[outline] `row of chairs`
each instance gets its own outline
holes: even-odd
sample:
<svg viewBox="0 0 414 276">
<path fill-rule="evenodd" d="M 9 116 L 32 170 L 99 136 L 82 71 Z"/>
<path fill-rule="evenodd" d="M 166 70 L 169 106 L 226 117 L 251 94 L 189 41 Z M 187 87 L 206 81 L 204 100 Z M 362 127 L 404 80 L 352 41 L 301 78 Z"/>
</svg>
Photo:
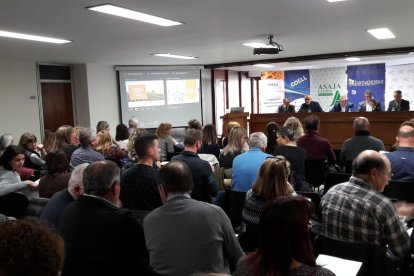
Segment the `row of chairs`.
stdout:
<svg viewBox="0 0 414 276">
<path fill-rule="evenodd" d="M 0 197 L 0 213 L 9 216 L 14 217 L 18 219 L 33 219 L 37 220 L 40 216 L 43 209 L 49 200 L 48 198 L 32 198 L 29 200 L 26 196 L 18 192 L 14 192 L 7 195 Z"/>
</svg>

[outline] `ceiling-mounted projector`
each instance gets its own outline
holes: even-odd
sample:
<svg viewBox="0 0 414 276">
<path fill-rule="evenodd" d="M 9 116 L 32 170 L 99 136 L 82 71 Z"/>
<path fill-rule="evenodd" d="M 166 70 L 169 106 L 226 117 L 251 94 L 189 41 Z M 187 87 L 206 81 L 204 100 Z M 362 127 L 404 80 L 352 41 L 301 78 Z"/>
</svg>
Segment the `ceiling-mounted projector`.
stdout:
<svg viewBox="0 0 414 276">
<path fill-rule="evenodd" d="M 253 49 L 253 54 L 256 55 L 272 55 L 277 54 L 281 51 L 283 51 L 283 46 L 273 41 L 273 35 L 270 35 L 266 37 L 269 39 L 269 43 L 264 47 L 256 48 Z"/>
</svg>

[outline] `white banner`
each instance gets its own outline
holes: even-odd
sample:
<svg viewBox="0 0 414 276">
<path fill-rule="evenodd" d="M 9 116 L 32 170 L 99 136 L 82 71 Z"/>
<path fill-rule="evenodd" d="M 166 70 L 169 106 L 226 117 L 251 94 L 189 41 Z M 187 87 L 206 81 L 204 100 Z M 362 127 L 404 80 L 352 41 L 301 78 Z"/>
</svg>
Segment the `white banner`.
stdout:
<svg viewBox="0 0 414 276">
<path fill-rule="evenodd" d="M 340 96 L 344 95 L 345 97 L 347 94 L 347 88 L 346 67 L 339 67 L 337 68 L 315 69 L 310 70 L 310 87 L 312 99 L 319 102 L 323 110 L 327 112 L 331 110 L 336 101 L 339 101 Z M 354 110 L 357 106 L 357 103 L 354 103 L 355 107 Z"/>
<path fill-rule="evenodd" d="M 259 81 L 259 97 L 260 101 L 259 108 L 259 113 L 277 113 L 278 106 L 282 104 L 284 96 L 284 78 L 278 79 L 265 79 Z"/>
<path fill-rule="evenodd" d="M 413 111 L 414 109 L 414 64 L 391 66 L 386 67 L 386 82 L 385 101 L 386 105 L 384 109 L 385 111 L 388 107 L 389 101 L 393 100 L 393 92 L 396 90 L 402 90 L 402 98 L 406 100 L 410 101 L 410 110 Z"/>
</svg>

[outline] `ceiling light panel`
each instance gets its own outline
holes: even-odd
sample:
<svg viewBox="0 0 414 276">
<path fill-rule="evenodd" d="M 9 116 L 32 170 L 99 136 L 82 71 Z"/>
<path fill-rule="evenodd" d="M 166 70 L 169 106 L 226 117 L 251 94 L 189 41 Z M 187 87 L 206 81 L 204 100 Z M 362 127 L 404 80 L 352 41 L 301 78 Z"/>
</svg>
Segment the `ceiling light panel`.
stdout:
<svg viewBox="0 0 414 276">
<path fill-rule="evenodd" d="M 184 24 L 181 22 L 175 21 L 160 17 L 128 9 L 113 5 L 109 4 L 104 4 L 106 5 L 102 5 L 90 7 L 86 8 L 93 11 L 94 11 L 112 15 L 139 21 L 166 27 Z"/>
<path fill-rule="evenodd" d="M 198 59 L 198 57 L 188 56 L 180 55 L 165 53 L 157 53 L 155 54 L 151 54 L 154 56 L 164 57 L 180 59 L 184 59 L 188 60 L 193 59 Z"/>
<path fill-rule="evenodd" d="M 375 37 L 375 38 L 380 39 L 391 39 L 395 38 L 395 35 L 387 28 L 379 28 L 375 29 L 370 29 L 366 31 Z"/>
<path fill-rule="evenodd" d="M 0 37 L 4 37 L 11 38 L 27 40 L 40 42 L 44 42 L 58 44 L 60 44 L 69 43 L 73 41 L 68 40 L 55 38 L 28 34 L 12 32 L 0 30 Z"/>
</svg>

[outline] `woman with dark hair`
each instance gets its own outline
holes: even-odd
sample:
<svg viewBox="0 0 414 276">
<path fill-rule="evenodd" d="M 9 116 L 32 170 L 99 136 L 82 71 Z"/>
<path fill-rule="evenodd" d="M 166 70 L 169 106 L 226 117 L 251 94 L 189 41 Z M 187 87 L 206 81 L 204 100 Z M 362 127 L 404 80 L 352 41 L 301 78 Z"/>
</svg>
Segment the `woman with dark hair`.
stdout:
<svg viewBox="0 0 414 276">
<path fill-rule="evenodd" d="M 125 150 L 127 150 L 128 147 L 129 135 L 128 127 L 124 124 L 118 124 L 116 128 L 116 133 L 115 140 L 117 144 L 118 144 L 120 149 Z"/>
<path fill-rule="evenodd" d="M 40 179 L 38 188 L 39 192 L 39 196 L 45 198 L 50 198 L 57 192 L 63 190 L 67 188 L 70 177 L 70 171 L 69 163 L 64 152 L 62 151 L 51 151 L 46 157 L 46 166 L 48 174 Z"/>
<path fill-rule="evenodd" d="M 192 120 L 188 121 L 188 128 L 191 129 L 197 129 L 201 131 L 202 130 L 202 126 L 199 120 L 195 119 L 190 119 Z"/>
<path fill-rule="evenodd" d="M 25 157 L 24 150 L 17 146 L 11 145 L 4 152 L 0 160 L 0 197 L 16 191 L 22 191 L 26 195 L 32 195 L 27 188 L 29 188 L 33 190 L 37 190 L 37 184 L 30 180 L 22 181 L 17 171 L 23 167 Z"/>
<path fill-rule="evenodd" d="M 301 180 L 305 181 L 305 161 L 307 157 L 307 152 L 305 148 L 297 147 L 296 142 L 296 134 L 295 130 L 290 127 L 285 126 L 278 129 L 277 134 L 277 141 L 279 145 L 274 152 L 275 154 L 283 156 L 289 161 L 291 165 L 291 169 L 292 173 L 296 175 Z"/>
<path fill-rule="evenodd" d="M 24 133 L 21 137 L 19 142 L 19 146 L 24 149 L 25 160 L 24 167 L 30 168 L 36 170 L 36 171 L 40 171 L 45 168 L 44 167 L 46 163 L 41 157 L 41 155 L 46 156 L 46 152 L 44 146 L 41 144 L 37 144 L 37 139 L 35 135 L 31 133 Z"/>
<path fill-rule="evenodd" d="M 219 159 L 220 151 L 220 147 L 217 143 L 217 136 L 216 127 L 212 124 L 208 124 L 203 127 L 202 134 L 202 146 L 199 153 L 206 154 L 211 154 L 215 155 L 217 159 Z"/>
<path fill-rule="evenodd" d="M 54 150 L 60 150 L 64 152 L 66 156 L 68 161 L 70 161 L 72 154 L 78 147 L 77 145 L 73 144 L 74 140 L 74 136 L 78 135 L 72 126 L 68 125 L 63 125 L 56 130 L 56 141 Z"/>
<path fill-rule="evenodd" d="M 266 128 L 267 144 L 266 153 L 273 155 L 274 155 L 274 151 L 278 144 L 276 140 L 277 136 L 276 133 L 279 127 L 277 123 L 273 122 L 269 122 L 268 124 L 267 122 Z"/>
<path fill-rule="evenodd" d="M 241 258 L 238 263 L 236 270 L 233 276 L 259 276 L 266 275 L 289 276 L 309 275 L 320 276 L 331 276 L 336 275 L 329 270 L 316 265 L 315 258 L 312 249 L 309 230 L 310 227 L 309 222 L 312 212 L 311 203 L 303 197 L 293 197 L 288 196 L 281 197 L 266 206 L 261 215 L 258 229 L 259 235 L 259 241 L 257 250 L 252 253 Z"/>
</svg>

